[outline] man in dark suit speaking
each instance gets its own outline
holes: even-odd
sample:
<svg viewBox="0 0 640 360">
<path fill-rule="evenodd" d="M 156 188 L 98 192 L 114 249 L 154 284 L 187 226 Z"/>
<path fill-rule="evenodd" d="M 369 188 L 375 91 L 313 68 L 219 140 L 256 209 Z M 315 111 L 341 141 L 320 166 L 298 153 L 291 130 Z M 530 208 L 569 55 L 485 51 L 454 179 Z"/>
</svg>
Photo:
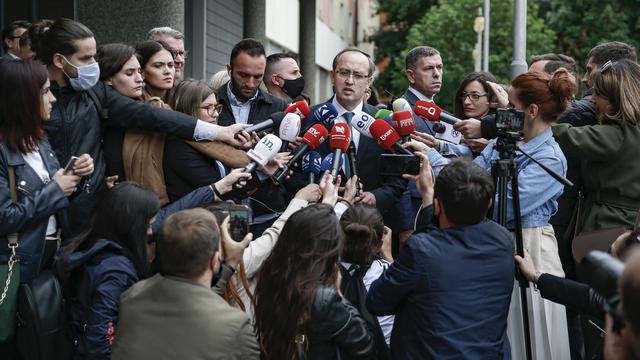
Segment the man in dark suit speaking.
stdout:
<svg viewBox="0 0 640 360">
<path fill-rule="evenodd" d="M 330 101 L 338 111 L 339 118 L 343 119 L 350 124 L 354 113 L 361 112 L 374 116 L 378 109 L 364 102 L 365 91 L 372 83 L 375 66 L 370 56 L 358 48 L 347 48 L 337 54 L 334 58 L 330 75 L 334 88 L 335 94 Z M 364 190 L 356 201 L 376 206 L 383 215 L 392 208 L 399 199 L 406 187 L 406 181 L 398 177 L 383 178 L 380 174 L 380 156 L 384 151 L 373 139 L 363 136 L 354 129 L 351 133 L 351 139 L 356 149 L 356 169 Z M 328 148 L 326 144 L 320 148 L 324 157 L 328 152 Z"/>
</svg>

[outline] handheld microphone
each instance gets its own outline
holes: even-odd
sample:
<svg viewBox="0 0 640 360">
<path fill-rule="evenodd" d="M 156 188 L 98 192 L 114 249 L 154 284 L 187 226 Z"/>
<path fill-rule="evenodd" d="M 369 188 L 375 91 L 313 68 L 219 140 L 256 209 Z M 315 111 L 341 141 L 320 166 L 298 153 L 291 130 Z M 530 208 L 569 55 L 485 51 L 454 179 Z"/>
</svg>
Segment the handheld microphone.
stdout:
<svg viewBox="0 0 640 360">
<path fill-rule="evenodd" d="M 377 111 L 374 117 L 377 119 L 382 119 L 387 120 L 390 122 L 392 119 L 393 111 L 386 109 L 381 109 Z"/>
<path fill-rule="evenodd" d="M 407 100 L 403 98 L 398 98 L 392 103 L 393 112 L 408 111 L 412 112 L 411 111 L 411 107 Z"/>
<path fill-rule="evenodd" d="M 259 141 L 253 149 L 250 149 L 247 153 L 247 155 L 252 161 L 245 167 L 244 172 L 250 173 L 254 171 L 257 166 L 265 166 L 270 160 L 276 156 L 280 149 L 282 141 L 276 136 L 272 134 L 268 134 Z"/>
<path fill-rule="evenodd" d="M 319 123 L 312 126 L 303 136 L 302 140 L 303 144 L 296 149 L 291 158 L 283 168 L 277 171 L 274 175 L 274 180 L 279 183 L 286 177 L 292 165 L 296 162 L 310 149 L 314 150 L 328 138 L 328 130 L 321 124 Z"/>
<path fill-rule="evenodd" d="M 370 129 L 373 139 L 384 149 L 388 151 L 394 149 L 398 151 L 402 152 L 406 154 L 413 155 L 410 151 L 402 147 L 399 142 L 400 138 L 399 134 L 387 123 L 384 120 L 376 119 L 374 123 L 371 125 Z"/>
<path fill-rule="evenodd" d="M 292 141 L 295 141 L 298 136 L 300 132 L 301 126 L 301 121 L 300 116 L 295 113 L 286 113 L 283 119 L 280 124 L 279 129 L 279 137 L 282 141 L 283 139 L 281 151 L 287 151 L 287 144 Z"/>
<path fill-rule="evenodd" d="M 301 118 L 305 118 L 309 115 L 310 111 L 309 105 L 308 105 L 306 101 L 302 100 L 300 100 L 289 105 L 284 111 L 286 113 L 292 113 L 296 114 Z"/>
<path fill-rule="evenodd" d="M 461 120 L 446 113 L 442 112 L 442 109 L 438 107 L 435 103 L 422 100 L 415 102 L 414 110 L 417 115 L 427 119 L 428 120 L 434 122 L 438 121 L 442 121 L 451 125 L 454 125 Z"/>
<path fill-rule="evenodd" d="M 361 111 L 359 112 L 355 112 L 351 122 L 352 127 L 356 130 L 361 134 L 367 137 L 372 138 L 370 130 L 371 124 L 377 120 L 366 113 Z"/>
<path fill-rule="evenodd" d="M 401 142 L 403 143 L 409 140 L 409 136 L 415 131 L 415 126 L 411 112 L 407 111 L 400 111 L 398 112 L 394 112 L 392 118 L 392 124 L 394 128 L 398 133 L 401 137 Z"/>
<path fill-rule="evenodd" d="M 329 102 L 327 102 L 315 109 L 313 113 L 311 113 L 310 118 L 308 122 L 311 124 L 320 123 L 324 125 L 327 130 L 332 128 L 334 120 L 338 117 L 339 113 L 333 104 Z"/>
<path fill-rule="evenodd" d="M 277 112 L 270 115 L 270 118 L 264 121 L 242 130 L 248 133 L 256 132 L 257 133 L 261 131 L 273 128 L 278 128 L 281 122 L 285 116 L 285 112 Z M 236 140 L 239 136 L 239 134 L 235 134 Z"/>
<path fill-rule="evenodd" d="M 305 174 L 309 174 L 309 183 L 311 184 L 315 183 L 315 177 L 320 175 L 321 171 L 322 163 L 322 158 L 320 154 L 316 151 L 312 150 L 305 155 L 302 160 L 302 172 Z"/>
<path fill-rule="evenodd" d="M 331 170 L 333 161 L 334 158 L 333 153 L 329 153 L 322 161 L 321 166 L 321 174 L 324 174 L 327 170 Z M 343 161 L 342 157 L 340 157 L 339 162 L 339 167 L 341 167 L 343 163 Z"/>
<path fill-rule="evenodd" d="M 330 148 L 334 153 L 332 165 L 331 172 L 332 177 L 334 178 L 338 175 L 340 159 L 343 153 L 347 152 L 351 141 L 350 130 L 348 124 L 344 123 L 336 123 L 332 128 L 329 140 Z"/>
<path fill-rule="evenodd" d="M 349 164 L 350 168 L 351 176 L 358 176 L 357 172 L 356 153 L 356 149 L 355 145 L 353 141 L 352 140 L 349 144 L 348 154 L 349 158 Z M 356 185 L 356 195 L 359 195 L 360 191 L 360 183 L 359 179 Z"/>
</svg>

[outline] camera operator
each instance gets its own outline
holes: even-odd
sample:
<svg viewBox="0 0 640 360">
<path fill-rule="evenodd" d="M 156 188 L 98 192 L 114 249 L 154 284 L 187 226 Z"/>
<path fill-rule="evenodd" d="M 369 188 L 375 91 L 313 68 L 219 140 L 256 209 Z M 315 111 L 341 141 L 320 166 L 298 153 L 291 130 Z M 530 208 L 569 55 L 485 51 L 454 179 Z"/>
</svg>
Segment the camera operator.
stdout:
<svg viewBox="0 0 640 360">
<path fill-rule="evenodd" d="M 539 162 L 564 176 L 567 169 L 565 157 L 552 136 L 551 124 L 565 108 L 576 87 L 573 77 L 564 69 L 560 69 L 552 76 L 542 73 L 524 73 L 515 78 L 508 93 L 508 99 L 517 111 L 524 112 L 523 140 L 519 147 Z M 549 224 L 550 217 L 557 209 L 557 199 L 563 191 L 563 185 L 553 179 L 539 166 L 523 155 L 517 154 L 514 159 L 517 165 L 519 180 L 519 193 L 524 247 L 530 251 L 536 271 L 552 273 L 557 276 L 564 277 L 553 228 Z M 532 292 L 533 299 L 531 309 L 534 314 L 531 320 L 531 333 L 537 335 L 532 339 L 536 354 L 543 354 L 544 359 L 564 359 L 569 358 L 567 327 L 564 307 L 539 297 L 538 293 Z M 524 346 L 517 331 L 522 328 L 519 316 L 513 310 L 510 317 L 510 337 L 513 358 L 522 358 Z M 490 170 L 492 161 L 499 159 L 501 150 L 494 139 L 474 161 L 486 170 Z M 407 145 L 417 150 L 426 150 L 432 165 L 436 171 L 450 161 L 422 143 L 412 141 Z M 514 213 L 509 199 L 507 209 L 507 228 L 514 230 Z M 519 292 L 515 291 L 513 297 L 514 305 L 520 303 Z M 509 186 L 507 197 L 511 199 L 513 195 Z M 420 134 L 413 134 L 414 139 L 421 140 Z M 499 213 L 494 211 L 494 219 Z"/>
</svg>

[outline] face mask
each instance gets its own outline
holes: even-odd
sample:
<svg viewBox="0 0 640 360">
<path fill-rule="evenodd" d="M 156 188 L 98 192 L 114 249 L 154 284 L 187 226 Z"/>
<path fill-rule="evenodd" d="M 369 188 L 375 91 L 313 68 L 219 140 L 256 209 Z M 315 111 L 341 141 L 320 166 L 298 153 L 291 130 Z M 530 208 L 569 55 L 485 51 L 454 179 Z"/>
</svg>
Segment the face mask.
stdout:
<svg viewBox="0 0 640 360">
<path fill-rule="evenodd" d="M 284 84 L 282 87 L 283 92 L 288 95 L 292 99 L 297 98 L 302 92 L 305 86 L 305 82 L 303 76 L 299 76 L 301 77 L 292 80 L 284 79 Z"/>
<path fill-rule="evenodd" d="M 66 62 L 77 70 L 77 78 L 70 77 L 63 69 L 63 72 L 68 78 L 71 86 L 74 90 L 79 91 L 83 91 L 88 89 L 94 86 L 98 82 L 100 75 L 100 71 L 99 64 L 95 62 L 91 64 L 80 66 L 79 67 L 72 64 L 63 56 Z"/>
</svg>

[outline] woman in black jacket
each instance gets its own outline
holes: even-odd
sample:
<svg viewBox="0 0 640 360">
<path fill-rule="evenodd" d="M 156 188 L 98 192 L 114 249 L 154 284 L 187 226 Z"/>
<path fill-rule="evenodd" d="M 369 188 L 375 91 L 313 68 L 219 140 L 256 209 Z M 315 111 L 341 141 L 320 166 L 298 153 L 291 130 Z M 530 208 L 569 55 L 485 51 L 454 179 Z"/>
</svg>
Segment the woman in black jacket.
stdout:
<svg viewBox="0 0 640 360">
<path fill-rule="evenodd" d="M 54 103 L 56 99 L 50 91 L 46 68 L 38 62 L 16 60 L 3 62 L 0 66 L 0 263 L 5 264 L 11 259 L 20 262 L 21 282 L 28 283 L 42 270 L 50 266 L 59 243 L 58 230 L 66 226 L 66 209 L 70 203 L 68 199 L 76 190 L 81 176 L 90 175 L 93 171 L 93 160 L 86 154 L 76 161 L 74 170 L 76 174 L 65 174 L 54 154 L 43 128 L 44 122 L 48 120 Z M 17 232 L 17 246 L 10 246 L 9 241 Z M 15 187 L 16 199 L 12 199 L 10 187 Z M 6 279 L 1 277 L 0 282 L 4 286 Z"/>
<path fill-rule="evenodd" d="M 344 236 L 332 208 L 324 204 L 316 204 L 301 210 L 290 217 L 283 229 L 278 241 L 257 275 L 258 281 L 255 293 L 256 299 L 256 326 L 259 342 L 264 359 L 330 359 L 368 357 L 374 352 L 371 332 L 357 310 L 341 297 L 340 290 L 339 256 Z"/>
</svg>

